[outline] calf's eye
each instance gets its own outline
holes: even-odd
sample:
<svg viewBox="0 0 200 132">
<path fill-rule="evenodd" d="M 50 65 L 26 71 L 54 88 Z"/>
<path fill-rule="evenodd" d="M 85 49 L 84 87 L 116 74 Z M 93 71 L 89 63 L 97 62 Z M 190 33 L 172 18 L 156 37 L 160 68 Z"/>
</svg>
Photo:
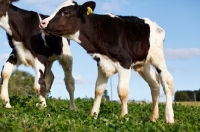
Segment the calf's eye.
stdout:
<svg viewBox="0 0 200 132">
<path fill-rule="evenodd" d="M 68 16 L 69 12 L 67 11 L 66 11 L 62 13 L 62 16 Z"/>
</svg>

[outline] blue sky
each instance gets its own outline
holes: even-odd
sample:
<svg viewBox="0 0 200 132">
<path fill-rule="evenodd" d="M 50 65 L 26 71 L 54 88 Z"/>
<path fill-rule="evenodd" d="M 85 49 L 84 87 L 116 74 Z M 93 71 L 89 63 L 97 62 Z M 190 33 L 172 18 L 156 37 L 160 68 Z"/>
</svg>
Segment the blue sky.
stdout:
<svg viewBox="0 0 200 132">
<path fill-rule="evenodd" d="M 198 90 L 200 87 L 200 14 L 200 0 L 170 0 L 166 1 L 152 0 L 151 1 L 143 0 L 95 0 L 96 4 L 96 8 L 94 12 L 98 14 L 111 13 L 118 15 L 128 15 L 137 16 L 141 18 L 147 17 L 159 24 L 166 32 L 166 36 L 164 46 L 164 50 L 167 66 L 174 79 L 175 91 L 180 90 Z M 82 97 L 94 97 L 95 83 L 97 75 L 97 70 L 96 63 L 86 51 L 75 42 L 71 41 L 71 50 L 73 57 L 73 73 L 76 83 L 75 98 Z M 50 15 L 64 0 L 21 0 L 17 2 L 13 4 L 27 10 L 31 10 L 48 15 Z M 150 89 L 145 81 L 133 70 L 130 82 L 130 90 L 129 99 L 151 101 Z M 66 99 L 70 99 L 65 87 L 63 80 L 64 76 L 61 66 L 56 62 L 55 62 L 52 69 L 54 73 L 55 79 L 51 91 L 51 96 Z M 1 27 L 0 32 L 0 52 L 0 68 L 5 63 L 11 50 L 9 46 L 5 34 L 5 32 Z M 117 83 L 118 79 L 116 74 L 112 78 L 112 100 L 119 100 L 117 93 Z M 18 70 L 24 70 L 36 75 L 33 69 L 29 67 L 19 66 Z M 108 93 L 111 98 L 111 84 L 109 79 L 107 86 Z M 164 93 L 161 86 L 161 95 L 160 100 L 165 101 Z M 84 0 L 75 0 L 80 4 L 87 2 Z"/>
</svg>

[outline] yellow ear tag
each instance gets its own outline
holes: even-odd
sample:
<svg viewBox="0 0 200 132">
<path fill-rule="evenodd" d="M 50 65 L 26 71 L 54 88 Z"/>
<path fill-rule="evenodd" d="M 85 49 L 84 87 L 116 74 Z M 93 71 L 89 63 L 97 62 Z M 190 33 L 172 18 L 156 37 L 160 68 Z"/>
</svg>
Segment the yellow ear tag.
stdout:
<svg viewBox="0 0 200 132">
<path fill-rule="evenodd" d="M 90 7 L 87 7 L 87 15 L 90 15 L 93 11 Z"/>
</svg>

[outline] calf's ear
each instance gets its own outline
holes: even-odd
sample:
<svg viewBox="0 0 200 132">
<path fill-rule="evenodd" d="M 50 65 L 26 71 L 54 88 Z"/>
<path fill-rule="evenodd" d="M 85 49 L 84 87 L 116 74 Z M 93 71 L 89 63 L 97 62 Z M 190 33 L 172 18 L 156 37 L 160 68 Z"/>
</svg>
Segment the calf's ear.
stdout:
<svg viewBox="0 0 200 132">
<path fill-rule="evenodd" d="M 82 16 L 83 14 L 87 15 L 91 15 L 89 14 L 93 13 L 94 9 L 95 9 L 96 3 L 93 1 L 90 1 L 86 2 L 82 5 L 81 6 L 79 10 L 79 15 Z"/>
</svg>

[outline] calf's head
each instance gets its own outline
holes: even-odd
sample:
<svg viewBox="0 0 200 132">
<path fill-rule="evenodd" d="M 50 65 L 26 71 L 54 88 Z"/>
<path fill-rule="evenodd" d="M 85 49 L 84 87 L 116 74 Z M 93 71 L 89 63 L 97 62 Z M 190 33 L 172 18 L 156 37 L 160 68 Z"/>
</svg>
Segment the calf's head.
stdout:
<svg viewBox="0 0 200 132">
<path fill-rule="evenodd" d="M 42 21 L 41 21 L 39 26 L 41 30 L 42 30 L 47 34 L 51 34 L 60 36 L 64 35 L 68 35 L 73 34 L 79 30 L 79 27 L 80 23 L 84 23 L 85 21 L 85 16 L 91 14 L 93 11 L 96 5 L 95 2 L 92 1 L 86 2 L 82 5 L 78 5 L 77 3 L 72 0 L 68 0 L 60 5 L 54 12 L 52 15 Z"/>
<path fill-rule="evenodd" d="M 7 12 L 8 6 L 13 2 L 18 1 L 20 0 L 0 0 L 0 19 L 1 17 L 6 15 L 6 10 Z"/>
</svg>

